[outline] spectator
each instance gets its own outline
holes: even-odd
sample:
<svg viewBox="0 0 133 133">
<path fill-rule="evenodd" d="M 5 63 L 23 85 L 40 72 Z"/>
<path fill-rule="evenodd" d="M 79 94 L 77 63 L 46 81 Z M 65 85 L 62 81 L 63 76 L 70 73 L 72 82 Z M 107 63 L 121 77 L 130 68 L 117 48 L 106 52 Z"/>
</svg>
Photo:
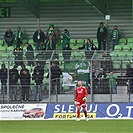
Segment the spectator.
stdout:
<svg viewBox="0 0 133 133">
<path fill-rule="evenodd" d="M 125 76 L 127 77 L 127 82 L 129 83 L 129 87 L 131 88 L 129 88 L 131 93 L 133 93 L 133 67 L 132 69 L 130 64 L 127 64 L 126 66 L 127 68 Z"/>
<path fill-rule="evenodd" d="M 101 49 L 103 43 L 103 50 L 106 50 L 106 46 L 107 32 L 107 28 L 105 27 L 104 26 L 103 22 L 100 22 L 99 26 L 97 30 L 97 34 L 98 46 L 98 50 L 102 50 Z"/>
<path fill-rule="evenodd" d="M 11 47 L 14 41 L 14 35 L 10 28 L 8 28 L 4 35 L 5 42 L 6 42 L 9 48 L 10 45 Z"/>
<path fill-rule="evenodd" d="M 1 91 L 3 92 L 0 92 L 4 95 L 5 94 L 7 94 L 7 85 L 6 87 L 7 81 L 7 67 L 6 69 L 4 62 L 1 66 L 0 72 L 0 76 L 2 89 Z"/>
<path fill-rule="evenodd" d="M 17 85 L 18 87 L 17 83 L 19 78 L 19 74 L 17 68 L 17 67 L 15 64 L 13 68 L 9 70 L 9 89 L 10 99 L 13 100 L 17 100 Z"/>
<path fill-rule="evenodd" d="M 40 28 L 39 26 L 38 28 L 33 35 L 33 40 L 35 44 L 35 49 L 38 50 L 42 50 L 43 49 L 43 45 L 45 40 L 45 34 L 44 33 Z"/>
<path fill-rule="evenodd" d="M 98 92 L 99 90 L 99 93 L 103 93 L 106 88 L 104 87 L 106 87 L 106 83 L 104 79 L 105 79 L 107 75 L 103 69 L 104 68 L 100 68 L 100 70 L 97 76 L 98 90 L 99 88 Z"/>
<path fill-rule="evenodd" d="M 57 93 L 60 94 L 60 76 L 62 75 L 62 71 L 58 65 L 54 62 L 52 62 L 51 69 L 51 84 L 52 86 L 51 90 L 51 94 L 55 94 L 54 93 L 56 90 L 55 86 L 57 86 Z M 47 77 L 48 79 L 49 75 L 49 73 Z"/>
<path fill-rule="evenodd" d="M 24 45 L 27 47 L 26 50 L 26 55 L 25 53 L 26 58 L 28 61 L 28 65 L 31 66 L 31 65 L 34 66 L 34 52 L 32 47 L 28 42 Z"/>
<path fill-rule="evenodd" d="M 23 91 L 21 91 L 22 93 L 22 103 L 24 101 L 28 101 L 29 100 L 29 96 L 30 84 L 30 75 L 29 70 L 24 67 L 24 68 L 21 69 L 20 74 L 21 90 Z"/>
<path fill-rule="evenodd" d="M 68 30 L 66 29 L 64 29 L 64 32 L 61 36 L 62 41 L 63 39 L 62 44 L 62 49 L 65 49 L 66 45 L 66 43 L 70 45 L 70 40 L 71 36 Z M 69 47 L 70 47 L 70 46 L 69 45 Z"/>
<path fill-rule="evenodd" d="M 53 44 L 52 35 L 49 35 L 48 39 L 45 44 L 45 50 L 53 50 Z"/>
<path fill-rule="evenodd" d="M 109 83 L 110 93 L 112 94 L 116 94 L 117 92 L 116 85 L 117 81 L 116 83 L 117 75 L 115 74 L 111 71 L 110 70 L 110 74 L 108 74 L 106 78 L 108 79 Z"/>
<path fill-rule="evenodd" d="M 32 76 L 32 80 L 33 79 L 35 83 L 34 84 L 34 101 L 36 101 L 37 99 L 37 93 L 38 95 L 39 100 L 38 98 L 38 100 L 41 101 L 42 99 L 42 87 L 43 83 L 44 69 L 40 64 L 41 63 L 37 63 L 37 65 L 34 70 L 34 72 Z"/>
<path fill-rule="evenodd" d="M 24 70 L 26 70 L 29 74 L 29 71 L 24 64 L 21 66 L 20 75 L 22 75 Z"/>
<path fill-rule="evenodd" d="M 106 78 L 107 75 L 103 69 L 104 68 L 100 68 L 100 70 L 97 76 L 99 78 Z"/>
<path fill-rule="evenodd" d="M 96 47 L 89 38 L 88 40 L 87 38 L 87 43 L 83 45 L 83 46 L 78 48 L 79 50 L 83 49 L 87 50 L 85 51 L 86 59 L 91 59 L 93 55 L 94 51 L 95 49 L 96 51 Z"/>
<path fill-rule="evenodd" d="M 18 47 L 21 45 L 22 41 L 22 40 L 24 37 L 24 32 L 22 31 L 20 25 L 19 27 L 18 25 L 17 30 L 15 34 L 15 40 L 17 44 L 17 48 Z"/>
<path fill-rule="evenodd" d="M 51 35 L 51 34 L 54 29 L 54 24 L 52 23 L 50 24 L 49 25 L 49 26 L 47 30 L 46 38 L 48 39 L 49 35 Z"/>
<path fill-rule="evenodd" d="M 19 66 L 23 65 L 23 50 L 19 47 L 21 46 L 17 46 L 14 50 L 15 60 L 15 65 L 17 66 L 21 65 Z"/>
<path fill-rule="evenodd" d="M 53 50 L 57 50 L 56 49 L 57 40 L 58 40 L 56 35 L 54 30 L 53 32 L 52 30 L 51 34 L 52 38 Z"/>
<path fill-rule="evenodd" d="M 114 50 L 114 48 L 117 44 L 118 45 L 120 37 L 121 37 L 120 31 L 118 29 L 116 25 L 115 25 L 113 30 L 112 30 L 110 35 L 112 47 L 112 50 Z"/>
</svg>

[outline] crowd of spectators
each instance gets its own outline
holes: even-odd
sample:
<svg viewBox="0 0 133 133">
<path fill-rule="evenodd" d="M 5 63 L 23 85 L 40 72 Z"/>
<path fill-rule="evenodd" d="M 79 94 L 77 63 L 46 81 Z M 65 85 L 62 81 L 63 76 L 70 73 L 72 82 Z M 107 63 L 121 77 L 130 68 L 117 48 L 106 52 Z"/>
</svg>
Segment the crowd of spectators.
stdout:
<svg viewBox="0 0 133 133">
<path fill-rule="evenodd" d="M 64 29 L 63 33 L 60 33 L 59 30 L 53 23 L 51 23 L 46 31 L 46 33 L 42 30 L 40 26 L 38 26 L 36 31 L 34 33 L 32 38 L 34 42 L 35 48 L 35 50 L 54 50 L 56 49 L 56 45 L 58 44 L 61 39 L 62 50 L 65 49 L 66 44 L 69 44 L 69 47 L 71 47 L 70 44 L 71 35 L 69 30 L 68 29 Z M 99 26 L 97 29 L 97 39 L 98 43 L 97 50 L 107 50 L 106 45 L 108 37 L 109 39 L 110 37 L 112 48 L 113 51 L 114 49 L 114 47 L 118 44 L 121 37 L 121 34 L 116 24 L 114 27 L 111 31 L 109 37 L 108 29 L 105 27 L 103 22 L 101 22 L 100 21 Z M 28 39 L 20 26 L 18 26 L 16 31 L 14 34 L 13 31 L 12 32 L 11 28 L 8 28 L 4 35 L 4 39 L 7 44 L 7 46 L 12 46 L 14 42 L 16 46 L 15 47 L 21 46 L 23 38 L 24 39 Z M 89 38 L 91 43 L 93 42 L 91 38 L 87 37 Z M 83 47 L 86 48 L 87 50 L 87 47 Z"/>
<path fill-rule="evenodd" d="M 21 90 L 22 94 L 21 96 L 21 100 L 24 101 L 29 100 L 29 93 L 30 89 L 29 87 L 31 83 L 31 78 L 34 82 L 34 101 L 38 100 L 36 99 L 38 94 L 38 99 L 40 102 L 42 99 L 42 89 L 44 73 L 44 68 L 46 64 L 46 60 L 50 58 L 52 54 L 51 50 L 56 50 L 56 46 L 59 40 L 62 40 L 61 45 L 61 49 L 63 50 L 64 64 L 64 65 L 70 61 L 71 51 L 72 50 L 70 44 L 71 35 L 68 29 L 64 29 L 63 33 L 59 36 L 55 27 L 54 24 L 51 23 L 48 28 L 46 34 L 43 31 L 39 25 L 34 33 L 32 38 L 34 43 L 35 49 L 35 50 L 39 52 L 34 57 L 34 50 L 33 45 L 32 45 L 27 41 L 25 44 L 26 49 L 25 56 L 24 54 L 22 44 L 22 39 L 23 41 L 25 35 L 20 26 L 18 26 L 16 31 L 14 34 L 10 28 L 7 29 L 4 36 L 5 42 L 6 42 L 8 47 L 12 46 L 15 41 L 15 45 L 16 43 L 13 53 L 15 57 L 14 67 L 13 68 L 9 70 L 9 77 L 10 99 L 12 100 L 16 100 L 17 98 L 17 83 L 20 78 Z M 117 93 L 116 89 L 117 77 L 118 76 L 113 73 L 113 68 L 112 61 L 110 60 L 105 60 L 101 61 L 101 68 L 96 76 L 95 71 L 93 68 L 92 76 L 94 83 L 93 81 L 94 92 L 97 87 L 100 88 L 107 86 L 103 80 L 103 79 L 107 79 L 108 81 L 108 86 L 110 93 L 116 94 Z M 105 27 L 103 22 L 100 22 L 97 30 L 97 34 L 98 48 L 90 38 L 86 39 L 88 40 L 82 46 L 77 48 L 77 50 L 85 50 L 85 55 L 87 60 L 91 59 L 95 50 L 104 50 L 104 54 L 101 56 L 104 58 L 110 58 L 110 54 L 106 52 L 106 43 L 108 35 L 108 32 L 106 27 Z M 52 89 L 51 90 L 51 94 L 54 94 L 56 90 L 58 94 L 61 92 L 60 83 L 60 78 L 62 75 L 62 70 L 60 69 L 58 60 L 51 63 L 51 77 L 50 77 Z M 116 25 L 115 25 L 113 30 L 111 31 L 110 36 L 112 46 L 112 50 L 114 50 L 114 48 L 119 42 L 121 35 Z M 2 66 L 0 70 L 0 76 L 2 87 L 2 93 L 7 93 L 6 89 L 7 79 L 7 69 L 3 63 Z M 34 66 L 34 71 L 32 75 L 31 75 L 29 71 L 26 67 L 23 60 L 23 56 L 24 56 L 26 57 L 28 66 Z M 132 77 L 131 72 L 133 71 L 131 67 L 127 65 L 127 72 L 125 76 Z M 17 69 L 18 65 L 19 66 L 23 67 L 22 68 L 19 75 L 19 73 Z M 132 87 L 133 80 L 128 79 L 131 87 Z M 54 58 L 57 59 L 56 55 L 55 53 Z M 47 77 L 48 79 L 49 77 L 49 73 Z M 57 88 L 54 87 L 57 86 Z M 32 61 L 35 60 L 37 61 Z"/>
</svg>

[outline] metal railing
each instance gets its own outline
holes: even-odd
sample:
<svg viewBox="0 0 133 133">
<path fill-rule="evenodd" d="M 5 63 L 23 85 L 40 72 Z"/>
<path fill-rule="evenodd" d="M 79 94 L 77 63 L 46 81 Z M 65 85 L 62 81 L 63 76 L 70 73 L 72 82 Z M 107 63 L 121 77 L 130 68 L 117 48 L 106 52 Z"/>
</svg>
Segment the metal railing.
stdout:
<svg viewBox="0 0 133 133">
<path fill-rule="evenodd" d="M 40 52 L 34 51 L 34 59 L 31 60 L 27 60 L 27 59 L 24 54 L 23 58 L 23 62 L 30 73 L 31 78 L 29 88 L 29 100 L 23 102 L 57 102 L 55 103 L 66 102 L 73 102 L 74 98 L 74 94 L 77 83 L 78 80 L 82 80 L 84 85 L 87 89 L 89 93 L 88 101 L 91 102 L 118 102 L 116 101 L 125 102 L 132 102 L 133 88 L 133 77 L 128 75 L 126 75 L 128 67 L 132 65 L 132 57 L 128 58 L 129 57 L 124 57 L 119 58 L 117 57 L 113 58 L 112 56 L 106 57 L 103 56 L 103 51 L 94 51 L 90 55 L 90 59 L 86 58 L 86 54 L 85 51 L 81 50 L 76 50 L 68 51 L 72 53 L 69 56 L 68 54 L 69 58 L 66 58 L 63 55 L 63 51 L 57 51 L 52 51 L 50 52 L 51 54 L 49 59 L 45 59 L 36 60 L 36 55 Z M 22 92 L 20 79 L 19 78 L 16 85 L 17 89 L 17 99 L 13 100 L 10 99 L 10 75 L 9 70 L 14 67 L 15 62 L 19 62 L 21 60 L 15 60 L 14 57 L 13 53 L 11 51 L 8 58 L 3 60 L 1 57 L 0 61 L 0 65 L 4 63 L 7 69 L 7 77 L 6 79 L 7 81 L 5 86 L 6 90 L 6 94 L 4 93 L 2 88 L 4 88 L 1 81 L 0 87 L 1 85 L 0 90 L 2 94 L 0 95 L 0 99 L 1 103 L 7 103 L 22 102 Z M 32 80 L 32 75 L 34 71 L 34 67 L 37 66 L 28 66 L 28 61 L 36 62 L 44 62 L 44 74 L 42 88 L 42 97 L 41 101 L 40 100 L 34 101 L 34 80 Z M 61 90 L 60 95 L 57 90 L 57 84 L 55 84 L 55 93 L 51 93 L 52 86 L 51 71 L 51 62 L 52 62 L 56 63 L 62 70 L 62 75 L 60 78 L 60 87 L 62 91 Z M 117 76 L 115 88 L 116 89 L 115 93 L 113 92 L 111 86 L 109 86 L 109 79 L 107 79 L 108 74 L 109 75 L 111 71 Z M 21 66 L 18 66 L 17 69 L 20 75 Z M 132 69 L 133 68 L 129 69 L 132 74 Z M 49 74 L 49 77 L 46 76 Z M 2 77 L 1 75 L 1 79 L 2 81 Z M 44 53 L 42 54 L 45 54 L 45 50 Z M 110 51 L 107 52 L 110 53 Z M 67 57 L 67 53 L 66 56 Z"/>
</svg>

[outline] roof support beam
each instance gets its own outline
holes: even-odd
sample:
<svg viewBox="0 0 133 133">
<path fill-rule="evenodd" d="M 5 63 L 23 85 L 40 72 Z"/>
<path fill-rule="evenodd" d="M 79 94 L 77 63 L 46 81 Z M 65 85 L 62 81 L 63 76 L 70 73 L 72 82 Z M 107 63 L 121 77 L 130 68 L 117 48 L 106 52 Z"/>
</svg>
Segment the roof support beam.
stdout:
<svg viewBox="0 0 133 133">
<path fill-rule="evenodd" d="M 39 0 L 16 0 L 17 2 L 23 6 L 33 14 L 38 18 L 39 18 Z"/>
<path fill-rule="evenodd" d="M 106 15 L 107 13 L 107 4 L 104 2 L 100 2 L 100 0 L 84 0 L 85 2 L 93 6 L 93 8 L 94 8 L 101 14 Z"/>
</svg>

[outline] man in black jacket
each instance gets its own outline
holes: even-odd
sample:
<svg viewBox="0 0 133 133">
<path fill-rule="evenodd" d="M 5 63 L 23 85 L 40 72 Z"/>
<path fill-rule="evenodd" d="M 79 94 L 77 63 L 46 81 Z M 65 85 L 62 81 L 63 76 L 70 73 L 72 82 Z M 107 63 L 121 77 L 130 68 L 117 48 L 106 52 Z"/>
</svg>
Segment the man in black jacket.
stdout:
<svg viewBox="0 0 133 133">
<path fill-rule="evenodd" d="M 52 84 L 51 93 L 52 95 L 56 90 L 55 86 L 57 85 L 57 93 L 60 94 L 60 78 L 62 74 L 62 71 L 58 65 L 53 61 L 51 67 L 51 86 Z M 49 75 L 49 73 L 47 77 L 48 79 Z"/>
<path fill-rule="evenodd" d="M 29 100 L 29 96 L 30 84 L 30 75 L 29 71 L 25 68 L 23 68 L 20 73 L 20 78 L 22 89 L 22 101 L 26 101 L 24 100 L 28 101 Z"/>
<path fill-rule="evenodd" d="M 6 44 L 7 42 L 8 48 L 10 45 L 11 47 L 14 40 L 14 35 L 10 28 L 9 27 L 5 33 L 4 37 Z"/>
<path fill-rule="evenodd" d="M 39 97 L 38 96 L 39 99 L 38 100 L 41 101 L 42 99 L 42 87 L 43 83 L 44 69 L 40 64 L 41 63 L 37 62 L 37 66 L 35 67 L 34 72 L 32 76 L 32 78 L 34 81 L 34 101 L 36 101 L 37 99 L 37 93 Z"/>
<path fill-rule="evenodd" d="M 13 100 L 17 100 L 17 83 L 19 78 L 19 74 L 17 68 L 17 67 L 15 64 L 13 68 L 9 70 L 9 89 L 10 99 Z"/>
<path fill-rule="evenodd" d="M 7 94 L 7 86 L 6 88 L 7 80 L 7 67 L 6 69 L 4 62 L 1 66 L 0 72 L 0 76 L 2 88 L 2 92 L 0 93 L 4 94 Z"/>
<path fill-rule="evenodd" d="M 98 46 L 98 50 L 102 50 L 101 49 L 103 43 L 103 50 L 106 50 L 106 46 L 107 32 L 107 28 L 105 27 L 104 26 L 103 22 L 101 22 L 100 21 L 99 26 L 97 30 L 97 36 Z"/>
<path fill-rule="evenodd" d="M 33 40 L 36 46 L 36 50 L 42 50 L 43 48 L 43 44 L 45 40 L 45 34 L 44 33 L 40 28 L 39 26 L 36 32 L 35 32 L 33 36 Z"/>
</svg>

